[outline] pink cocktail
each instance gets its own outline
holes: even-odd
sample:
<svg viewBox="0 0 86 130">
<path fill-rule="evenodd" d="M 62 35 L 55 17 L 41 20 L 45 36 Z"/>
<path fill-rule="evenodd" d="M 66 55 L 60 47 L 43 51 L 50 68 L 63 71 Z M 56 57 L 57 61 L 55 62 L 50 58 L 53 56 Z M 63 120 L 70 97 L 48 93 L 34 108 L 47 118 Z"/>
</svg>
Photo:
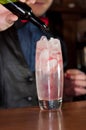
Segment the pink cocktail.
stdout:
<svg viewBox="0 0 86 130">
<path fill-rule="evenodd" d="M 63 67 L 62 54 L 61 50 L 60 41 L 57 39 L 52 38 L 49 40 L 48 41 L 46 37 L 42 37 L 37 43 L 36 56 L 36 77 L 37 91 L 38 95 L 39 103 L 41 109 L 55 109 L 60 108 L 60 107 L 62 103 L 63 87 Z"/>
</svg>

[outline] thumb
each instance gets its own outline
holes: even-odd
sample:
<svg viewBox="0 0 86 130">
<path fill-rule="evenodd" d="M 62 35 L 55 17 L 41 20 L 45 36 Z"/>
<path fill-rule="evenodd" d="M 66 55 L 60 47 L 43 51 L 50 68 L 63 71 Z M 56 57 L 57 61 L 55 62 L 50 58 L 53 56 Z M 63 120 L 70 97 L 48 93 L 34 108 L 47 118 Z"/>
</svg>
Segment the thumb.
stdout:
<svg viewBox="0 0 86 130">
<path fill-rule="evenodd" d="M 10 25 L 14 24 L 14 22 L 18 20 L 18 17 L 16 15 L 12 14 L 8 14 L 8 16 L 6 18 L 7 23 Z"/>
</svg>

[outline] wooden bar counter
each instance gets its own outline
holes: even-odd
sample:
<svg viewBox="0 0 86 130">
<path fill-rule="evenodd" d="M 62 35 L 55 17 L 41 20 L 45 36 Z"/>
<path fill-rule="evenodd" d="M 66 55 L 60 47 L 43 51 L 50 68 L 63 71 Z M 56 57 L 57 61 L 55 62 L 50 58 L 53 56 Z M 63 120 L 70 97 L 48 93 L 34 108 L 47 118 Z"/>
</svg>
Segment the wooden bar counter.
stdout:
<svg viewBox="0 0 86 130">
<path fill-rule="evenodd" d="M 26 107 L 26 108 L 7 109 L 0 110 L 0 130 L 86 130 L 86 101 L 79 102 L 65 103 L 63 103 L 61 111 L 42 111 L 38 108 L 37 107 L 31 108 Z"/>
</svg>

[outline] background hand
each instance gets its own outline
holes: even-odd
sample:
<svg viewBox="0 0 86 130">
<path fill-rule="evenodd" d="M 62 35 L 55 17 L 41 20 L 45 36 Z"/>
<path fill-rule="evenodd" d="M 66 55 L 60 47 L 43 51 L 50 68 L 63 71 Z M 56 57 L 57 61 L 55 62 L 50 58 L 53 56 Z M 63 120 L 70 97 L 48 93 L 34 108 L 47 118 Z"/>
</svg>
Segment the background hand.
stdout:
<svg viewBox="0 0 86 130">
<path fill-rule="evenodd" d="M 64 93 L 69 96 L 78 96 L 86 94 L 86 74 L 79 70 L 75 69 L 70 69 L 68 70 L 67 70 L 64 76 L 65 76 L 64 85 L 65 83 Z"/>
</svg>

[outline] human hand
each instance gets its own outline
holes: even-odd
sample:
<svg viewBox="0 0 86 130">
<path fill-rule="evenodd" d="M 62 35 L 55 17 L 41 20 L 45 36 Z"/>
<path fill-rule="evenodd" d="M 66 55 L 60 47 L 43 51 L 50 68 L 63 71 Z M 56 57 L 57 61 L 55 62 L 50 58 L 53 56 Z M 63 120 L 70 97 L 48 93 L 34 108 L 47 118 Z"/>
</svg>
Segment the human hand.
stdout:
<svg viewBox="0 0 86 130">
<path fill-rule="evenodd" d="M 3 6 L 0 4 L 0 31 L 3 31 L 12 26 L 14 23 L 18 18 L 17 16 L 13 14 L 9 11 Z"/>
<path fill-rule="evenodd" d="M 65 77 L 64 80 L 65 87 L 64 88 L 64 95 L 69 96 L 78 96 L 86 94 L 86 74 L 81 71 L 77 69 L 70 69 L 66 71 L 64 77 Z"/>
<path fill-rule="evenodd" d="M 7 29 L 13 25 L 15 21 L 19 20 L 18 19 L 18 16 L 14 15 L 13 13 L 8 10 L 3 6 L 0 4 L 0 31 L 3 31 Z M 19 1 L 27 3 L 28 2 L 29 3 L 33 3 L 37 0 L 19 0 Z"/>
</svg>

